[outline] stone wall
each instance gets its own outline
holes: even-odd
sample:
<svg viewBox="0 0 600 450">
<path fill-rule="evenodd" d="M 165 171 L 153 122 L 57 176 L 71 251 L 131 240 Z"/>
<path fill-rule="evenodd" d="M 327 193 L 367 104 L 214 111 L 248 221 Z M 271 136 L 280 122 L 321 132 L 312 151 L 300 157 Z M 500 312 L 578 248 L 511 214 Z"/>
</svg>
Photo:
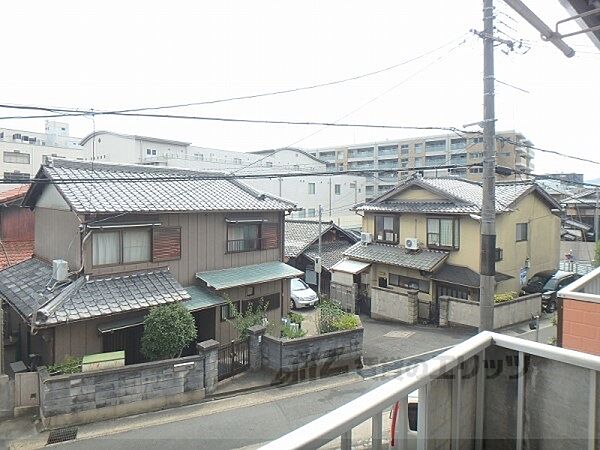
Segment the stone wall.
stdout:
<svg viewBox="0 0 600 450">
<path fill-rule="evenodd" d="M 408 290 L 406 295 L 404 294 L 376 287 L 371 287 L 371 316 L 373 319 L 397 321 L 410 324 L 416 324 L 418 319 L 418 310 L 419 306 L 418 295 L 418 291 L 414 290 Z"/>
<path fill-rule="evenodd" d="M 260 340 L 261 368 L 269 369 L 281 375 L 298 373 L 307 369 L 332 370 L 360 366 L 362 357 L 363 339 L 363 329 L 361 325 L 358 329 L 333 332 L 320 335 L 293 339 L 278 338 L 264 334 Z M 250 365 L 256 367 L 256 363 L 252 363 L 252 345 Z M 251 342 L 259 343 L 259 339 L 251 340 Z"/>
<path fill-rule="evenodd" d="M 510 301 L 494 304 L 494 329 L 498 329 L 531 320 L 531 315 L 541 315 L 541 294 L 532 294 L 523 296 Z M 439 322 L 440 326 L 459 325 L 475 327 L 479 327 L 479 302 L 443 296 L 439 298 L 440 307 L 439 305 L 440 313 Z"/>
<path fill-rule="evenodd" d="M 216 386 L 218 345 L 214 345 L 209 341 L 209 345 L 199 344 L 200 355 L 133 365 L 90 372 L 67 375 L 49 376 L 45 368 L 40 368 L 40 414 L 43 426 L 47 429 L 114 418 L 193 403 L 204 398 Z"/>
</svg>

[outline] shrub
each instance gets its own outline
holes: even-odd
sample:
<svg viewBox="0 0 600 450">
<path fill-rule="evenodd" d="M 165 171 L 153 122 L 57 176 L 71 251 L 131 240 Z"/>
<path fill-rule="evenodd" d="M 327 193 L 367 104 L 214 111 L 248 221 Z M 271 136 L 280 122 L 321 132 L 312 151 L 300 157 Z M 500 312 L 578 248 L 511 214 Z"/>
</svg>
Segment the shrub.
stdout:
<svg viewBox="0 0 600 450">
<path fill-rule="evenodd" d="M 304 316 L 301 314 L 294 312 L 290 312 L 288 315 L 289 318 L 292 323 L 294 323 L 301 324 L 304 319 Z"/>
<path fill-rule="evenodd" d="M 299 328 L 300 327 L 295 327 L 290 324 L 289 324 L 282 326 L 281 333 L 281 337 L 284 338 L 293 339 L 302 337 L 306 335 L 306 331 Z"/>
<path fill-rule="evenodd" d="M 347 313 L 340 308 L 341 307 L 329 300 L 322 300 L 318 307 L 318 312 L 317 327 L 320 334 L 343 330 L 353 329 L 358 327 L 358 319 L 355 315 Z"/>
<path fill-rule="evenodd" d="M 47 367 L 48 373 L 52 375 L 55 374 L 69 374 L 80 373 L 82 369 L 82 358 L 66 356 L 62 363 L 51 365 Z"/>
<path fill-rule="evenodd" d="M 513 291 L 508 292 L 496 294 L 494 296 L 494 303 L 501 303 L 513 300 L 518 297 L 518 293 Z"/>
<path fill-rule="evenodd" d="M 144 321 L 144 330 L 141 341 L 141 347 L 142 353 L 148 360 L 158 360 L 179 357 L 186 346 L 196 339 L 197 333 L 194 319 L 192 315 L 182 304 L 177 303 L 157 307 L 152 309 Z"/>
<path fill-rule="evenodd" d="M 256 325 L 262 325 L 265 321 L 266 317 L 267 305 L 263 298 L 258 304 L 250 303 L 246 311 L 244 312 L 240 312 L 237 306 L 228 299 L 228 303 L 233 319 L 227 319 L 227 322 L 231 323 L 238 333 L 240 339 L 244 339 L 248 337 L 248 329 Z"/>
</svg>

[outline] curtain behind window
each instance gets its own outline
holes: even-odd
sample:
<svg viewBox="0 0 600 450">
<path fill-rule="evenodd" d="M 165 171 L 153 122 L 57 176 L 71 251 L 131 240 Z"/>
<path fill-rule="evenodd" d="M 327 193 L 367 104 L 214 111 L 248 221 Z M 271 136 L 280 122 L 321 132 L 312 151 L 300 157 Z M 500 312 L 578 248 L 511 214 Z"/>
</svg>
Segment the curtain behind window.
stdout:
<svg viewBox="0 0 600 450">
<path fill-rule="evenodd" d="M 446 246 L 451 247 L 453 244 L 453 220 L 440 220 L 440 246 Z"/>
<path fill-rule="evenodd" d="M 117 230 L 112 232 L 106 232 L 94 233 L 93 238 L 93 265 L 95 266 L 119 263 L 120 233 Z"/>
<path fill-rule="evenodd" d="M 132 229 L 123 231 L 123 262 L 126 263 L 151 261 L 151 234 L 149 229 Z"/>
</svg>

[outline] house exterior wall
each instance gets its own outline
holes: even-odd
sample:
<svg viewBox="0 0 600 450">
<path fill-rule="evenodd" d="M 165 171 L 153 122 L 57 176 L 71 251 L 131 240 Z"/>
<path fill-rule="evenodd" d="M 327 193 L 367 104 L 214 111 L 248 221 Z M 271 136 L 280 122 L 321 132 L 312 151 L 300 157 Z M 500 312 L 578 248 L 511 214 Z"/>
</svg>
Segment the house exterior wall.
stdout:
<svg viewBox="0 0 600 450">
<path fill-rule="evenodd" d="M 30 241 L 34 240 L 34 215 L 32 211 L 25 208 L 21 208 L 17 205 L 12 205 L 1 209 L 0 217 L 1 235 L 0 235 L 3 241 Z"/>
<path fill-rule="evenodd" d="M 562 315 L 559 325 L 562 329 L 562 347 L 564 348 L 600 355 L 600 303 L 590 301 L 586 301 L 563 298 Z"/>
<path fill-rule="evenodd" d="M 283 213 L 275 212 L 259 212 L 253 213 L 233 212 L 229 213 L 197 213 L 175 214 L 160 214 L 159 219 L 162 226 L 172 226 L 181 227 L 181 259 L 171 261 L 139 263 L 106 267 L 93 267 L 92 262 L 92 238 L 87 240 L 84 245 L 84 257 L 86 274 L 95 275 L 104 275 L 129 271 L 143 270 L 168 266 L 176 279 L 184 286 L 197 285 L 196 272 L 198 272 L 237 267 L 273 261 L 282 261 L 283 236 L 280 236 L 279 248 L 236 253 L 226 253 L 227 233 L 227 226 L 226 219 L 239 218 L 259 219 L 283 225 Z"/>
<path fill-rule="evenodd" d="M 38 207 L 34 210 L 35 220 L 35 255 L 48 261 L 55 259 L 63 259 L 67 261 L 70 269 L 78 269 L 80 264 L 80 250 L 79 221 L 74 213 L 67 211 Z"/>
</svg>

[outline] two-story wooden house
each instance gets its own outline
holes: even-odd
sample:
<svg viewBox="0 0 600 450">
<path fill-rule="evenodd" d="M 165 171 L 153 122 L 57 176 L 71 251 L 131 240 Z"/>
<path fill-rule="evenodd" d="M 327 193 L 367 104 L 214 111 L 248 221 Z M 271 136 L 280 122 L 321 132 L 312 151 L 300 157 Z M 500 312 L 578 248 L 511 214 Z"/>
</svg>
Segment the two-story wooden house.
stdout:
<svg viewBox="0 0 600 450">
<path fill-rule="evenodd" d="M 364 263 L 356 269 L 364 272 L 361 278 L 354 274 L 354 281 L 368 285 L 369 291 L 378 290 L 405 295 L 408 289 L 418 290 L 419 301 L 427 307 L 440 296 L 444 295 L 473 300 L 479 300 L 480 229 L 482 199 L 482 187 L 480 183 L 452 178 L 413 178 L 370 202 L 355 208 L 363 214 L 363 230 L 371 234 L 372 242 L 367 244 L 359 242 L 344 253 L 347 258 Z M 496 187 L 496 230 L 497 234 L 496 263 L 496 292 L 518 291 L 526 278 L 542 270 L 557 269 L 559 260 L 560 229 L 559 204 L 536 183 L 522 182 L 518 183 L 498 183 Z M 420 315 L 427 317 L 427 312 L 421 307 Z"/>
<path fill-rule="evenodd" d="M 268 303 L 268 319 L 276 323 L 289 312 L 289 279 L 301 275 L 301 271 L 284 264 L 283 234 L 285 214 L 296 208 L 292 203 L 257 191 L 236 180 L 190 171 L 154 167 L 75 161 L 54 158 L 44 162 L 23 203 L 35 213 L 35 257 L 0 272 L 0 294 L 13 310 L 10 333 L 20 338 L 21 360 L 32 354 L 39 354 L 43 363 L 60 362 L 68 355 L 75 356 L 125 349 L 127 363 L 141 362 L 140 345 L 144 317 L 152 306 L 182 301 L 195 317 L 199 341 L 210 339 L 227 342 L 238 337 L 227 320 L 232 315 L 226 299 L 230 299 L 243 310 L 262 299 Z"/>
</svg>

